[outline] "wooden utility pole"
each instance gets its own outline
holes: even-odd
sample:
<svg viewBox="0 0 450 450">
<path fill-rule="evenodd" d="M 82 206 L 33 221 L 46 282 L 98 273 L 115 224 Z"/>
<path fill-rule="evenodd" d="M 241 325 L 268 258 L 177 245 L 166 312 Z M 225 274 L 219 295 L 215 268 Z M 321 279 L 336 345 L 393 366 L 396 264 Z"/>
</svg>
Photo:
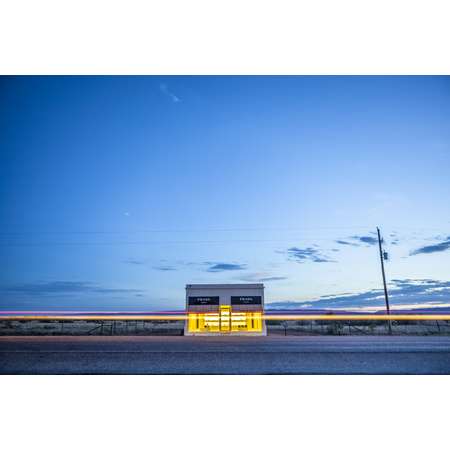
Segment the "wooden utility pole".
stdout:
<svg viewBox="0 0 450 450">
<path fill-rule="evenodd" d="M 384 256 L 382 248 L 382 242 L 380 233 L 380 229 L 377 227 L 378 242 L 379 246 L 379 250 L 381 266 L 383 282 L 385 301 L 386 305 L 386 309 L 387 315 L 390 315 L 389 299 L 388 295 L 384 265 Z M 388 328 L 389 334 L 392 334 L 391 320 L 389 318 L 388 320 Z"/>
</svg>

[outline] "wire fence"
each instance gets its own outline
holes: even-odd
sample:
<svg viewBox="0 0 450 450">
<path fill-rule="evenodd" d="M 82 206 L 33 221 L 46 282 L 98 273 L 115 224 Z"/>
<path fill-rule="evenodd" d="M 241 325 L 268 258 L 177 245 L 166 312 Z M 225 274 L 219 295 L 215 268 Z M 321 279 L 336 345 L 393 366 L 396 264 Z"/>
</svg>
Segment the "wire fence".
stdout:
<svg viewBox="0 0 450 450">
<path fill-rule="evenodd" d="M 97 336 L 143 335 L 152 336 L 180 336 L 184 334 L 184 321 L 144 320 L 101 320 L 95 321 L 71 320 L 22 320 L 4 321 L 0 320 L 0 335 L 4 336 L 11 335 L 74 335 Z M 266 323 L 268 335 L 300 336 L 305 335 L 385 335 L 389 333 L 388 325 L 384 322 L 374 321 L 303 321 L 289 321 L 267 320 Z M 392 321 L 392 335 L 450 335 L 450 321 L 446 320 L 412 321 Z"/>
<path fill-rule="evenodd" d="M 297 335 L 386 335 L 390 333 L 389 327 L 386 322 L 363 321 L 359 322 L 351 321 L 302 321 L 296 322 L 284 321 L 268 321 L 267 326 L 268 334 L 292 336 Z M 391 321 L 392 335 L 450 335 L 450 321 L 445 320 L 415 321 Z"/>
</svg>

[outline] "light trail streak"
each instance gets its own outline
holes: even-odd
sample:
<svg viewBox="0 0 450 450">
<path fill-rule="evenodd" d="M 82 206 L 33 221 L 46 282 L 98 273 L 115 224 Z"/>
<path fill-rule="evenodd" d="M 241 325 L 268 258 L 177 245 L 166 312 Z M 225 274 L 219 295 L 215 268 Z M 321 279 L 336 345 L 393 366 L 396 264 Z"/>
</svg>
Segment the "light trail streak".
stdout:
<svg viewBox="0 0 450 450">
<path fill-rule="evenodd" d="M 392 321 L 403 320 L 450 320 L 450 314 L 389 314 L 391 315 L 383 314 L 361 314 L 355 315 L 345 314 L 335 315 L 329 314 L 307 315 L 286 315 L 266 314 L 262 317 L 266 320 L 280 320 L 284 321 L 291 320 L 299 321 L 304 320 L 308 321 L 313 320 L 343 321 L 362 320 L 384 321 L 388 320 Z"/>
<path fill-rule="evenodd" d="M 171 320 L 186 320 L 188 316 L 184 314 L 180 315 L 0 315 L 0 320 L 56 320 L 60 321 L 65 320 L 96 321 L 103 320 L 118 320 L 125 321 L 148 320 L 162 320 L 166 321 Z"/>
<path fill-rule="evenodd" d="M 442 320 L 450 320 L 450 314 L 345 314 L 278 314 L 268 313 L 263 315 L 263 320 L 287 321 L 310 321 L 314 320 L 333 321 L 397 321 L 410 320 L 419 321 Z M 66 320 L 93 321 L 110 320 L 131 321 L 142 320 L 140 321 L 149 320 L 180 321 L 188 319 L 188 314 L 172 314 L 168 315 L 148 314 L 104 314 L 69 314 L 65 315 L 59 314 L 0 314 L 0 320 L 56 320 L 61 321 Z"/>
</svg>

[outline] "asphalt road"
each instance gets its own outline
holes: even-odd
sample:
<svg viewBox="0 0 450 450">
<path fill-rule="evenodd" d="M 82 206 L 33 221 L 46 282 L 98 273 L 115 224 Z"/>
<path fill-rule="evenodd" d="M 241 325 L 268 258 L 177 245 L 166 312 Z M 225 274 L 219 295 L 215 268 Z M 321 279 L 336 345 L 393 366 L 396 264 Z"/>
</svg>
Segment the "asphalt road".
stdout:
<svg viewBox="0 0 450 450">
<path fill-rule="evenodd" d="M 450 374 L 450 337 L 436 336 L 423 337 L 407 336 L 314 336 L 288 337 L 280 336 L 258 337 L 189 337 L 125 336 L 53 336 L 43 337 L 33 336 L 29 337 L 0 337 L 0 374 L 7 374 Z"/>
</svg>

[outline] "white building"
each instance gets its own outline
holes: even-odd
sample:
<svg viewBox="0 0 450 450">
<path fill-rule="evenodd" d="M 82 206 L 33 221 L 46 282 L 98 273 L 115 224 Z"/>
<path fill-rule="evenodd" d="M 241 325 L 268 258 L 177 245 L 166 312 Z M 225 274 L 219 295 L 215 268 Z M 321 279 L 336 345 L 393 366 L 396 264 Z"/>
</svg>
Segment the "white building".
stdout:
<svg viewBox="0 0 450 450">
<path fill-rule="evenodd" d="M 263 319 L 264 303 L 264 284 L 187 284 L 186 289 L 186 309 L 188 316 L 185 327 L 185 335 L 253 335 L 257 336 L 266 335 L 266 327 Z"/>
</svg>

